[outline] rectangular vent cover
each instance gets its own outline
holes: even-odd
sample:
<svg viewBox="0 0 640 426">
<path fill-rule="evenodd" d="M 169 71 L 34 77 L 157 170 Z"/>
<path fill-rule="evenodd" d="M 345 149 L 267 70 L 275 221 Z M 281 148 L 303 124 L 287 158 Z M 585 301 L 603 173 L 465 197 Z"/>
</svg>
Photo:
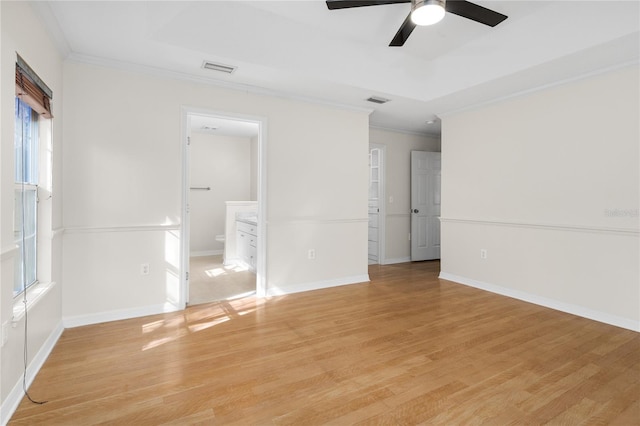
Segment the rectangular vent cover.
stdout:
<svg viewBox="0 0 640 426">
<path fill-rule="evenodd" d="M 226 73 L 230 74 L 234 72 L 237 68 L 237 67 L 212 62 L 208 61 L 204 61 L 202 67 L 202 68 L 217 71 Z"/>
<path fill-rule="evenodd" d="M 374 96 L 372 96 L 367 99 L 366 100 L 370 102 L 379 104 L 383 104 L 390 101 L 390 99 L 388 99 L 380 97 Z"/>
</svg>

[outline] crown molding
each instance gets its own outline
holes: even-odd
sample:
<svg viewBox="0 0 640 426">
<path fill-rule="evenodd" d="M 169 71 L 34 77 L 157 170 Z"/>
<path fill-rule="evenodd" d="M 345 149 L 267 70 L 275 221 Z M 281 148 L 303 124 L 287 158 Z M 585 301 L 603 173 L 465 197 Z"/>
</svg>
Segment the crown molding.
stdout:
<svg viewBox="0 0 640 426">
<path fill-rule="evenodd" d="M 438 116 L 444 118 L 465 112 L 474 110 L 496 104 L 501 102 L 526 96 L 549 89 L 566 85 L 579 81 L 604 74 L 629 67 L 640 65 L 640 59 L 634 59 L 632 60 L 586 72 L 571 77 L 519 91 L 507 95 L 501 96 L 488 100 L 468 105 L 460 108 L 438 113 Z"/>
</svg>

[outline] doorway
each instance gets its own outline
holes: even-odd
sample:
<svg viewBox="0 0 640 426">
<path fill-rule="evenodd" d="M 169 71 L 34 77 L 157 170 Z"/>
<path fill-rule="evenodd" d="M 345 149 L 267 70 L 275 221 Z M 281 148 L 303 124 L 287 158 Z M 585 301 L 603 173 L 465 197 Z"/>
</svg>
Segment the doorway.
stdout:
<svg viewBox="0 0 640 426">
<path fill-rule="evenodd" d="M 264 216 L 265 194 L 263 182 L 265 173 L 264 153 L 266 120 L 259 117 L 250 117 L 193 109 L 183 109 L 183 128 L 185 136 L 183 158 L 182 259 L 182 305 L 206 303 L 265 293 L 264 284 L 265 247 Z M 255 261 L 251 266 L 240 259 L 236 245 L 236 218 L 254 221 L 256 230 L 254 242 Z"/>
</svg>

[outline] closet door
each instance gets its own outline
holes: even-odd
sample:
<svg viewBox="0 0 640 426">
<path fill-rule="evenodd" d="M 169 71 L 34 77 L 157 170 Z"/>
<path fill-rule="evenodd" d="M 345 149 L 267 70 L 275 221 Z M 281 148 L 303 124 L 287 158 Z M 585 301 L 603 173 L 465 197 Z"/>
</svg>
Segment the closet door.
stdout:
<svg viewBox="0 0 640 426">
<path fill-rule="evenodd" d="M 411 151 L 411 260 L 414 261 L 440 259 L 440 213 L 441 153 L 418 151 Z"/>
</svg>

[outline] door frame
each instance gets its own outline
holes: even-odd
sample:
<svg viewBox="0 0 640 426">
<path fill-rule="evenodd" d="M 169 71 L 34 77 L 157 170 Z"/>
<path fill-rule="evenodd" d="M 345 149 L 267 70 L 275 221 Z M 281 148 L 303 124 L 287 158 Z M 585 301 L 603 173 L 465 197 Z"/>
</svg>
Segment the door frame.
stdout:
<svg viewBox="0 0 640 426">
<path fill-rule="evenodd" d="M 378 228 L 378 264 L 382 265 L 386 264 L 386 249 L 385 251 L 386 243 L 386 193 L 385 189 L 386 185 L 386 145 L 375 143 L 369 143 L 369 153 L 372 148 L 379 149 L 381 154 L 379 160 L 379 173 L 380 171 L 379 180 L 379 197 Z"/>
<path fill-rule="evenodd" d="M 267 263 L 266 241 L 267 237 L 266 223 L 267 211 L 267 164 L 266 160 L 267 138 L 267 117 L 247 115 L 187 106 L 181 106 L 181 142 L 182 168 L 181 173 L 182 187 L 180 229 L 180 278 L 179 305 L 180 309 L 185 309 L 189 300 L 189 282 L 188 278 L 190 250 L 189 244 L 190 240 L 189 231 L 190 227 L 189 206 L 190 192 L 189 188 L 190 182 L 190 115 L 204 115 L 222 119 L 257 123 L 259 127 L 258 136 L 257 209 L 258 238 L 257 245 L 256 284 L 256 297 L 265 297 L 267 293 L 267 283 L 266 279 Z"/>
</svg>

